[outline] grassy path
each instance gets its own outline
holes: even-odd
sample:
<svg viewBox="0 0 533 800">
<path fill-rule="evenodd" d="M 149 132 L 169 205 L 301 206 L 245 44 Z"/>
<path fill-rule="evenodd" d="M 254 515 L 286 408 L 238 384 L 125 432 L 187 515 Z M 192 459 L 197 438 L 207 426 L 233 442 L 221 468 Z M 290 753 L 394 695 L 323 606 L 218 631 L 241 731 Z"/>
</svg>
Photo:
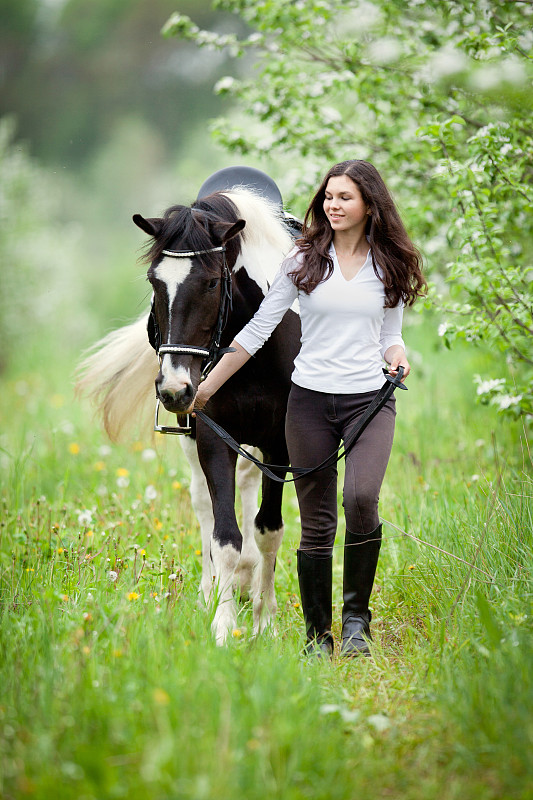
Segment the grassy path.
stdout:
<svg viewBox="0 0 533 800">
<path fill-rule="evenodd" d="M 43 366 L 5 376 L 2 385 L 0 589 L 0 797 L 93 800 L 124 797 L 133 800 L 256 798 L 401 798 L 407 800 L 533 797 L 532 747 L 533 665 L 531 638 L 532 470 L 522 431 L 497 421 L 493 410 L 473 405 L 471 375 L 485 367 L 470 354 L 433 354 L 431 340 L 421 333 L 409 337 L 424 355 L 406 394 L 398 399 L 398 432 L 381 502 L 385 536 L 373 600 L 376 642 L 373 659 L 309 666 L 300 656 L 302 627 L 294 555 L 299 534 L 294 490 L 287 491 L 285 501 L 286 534 L 278 562 L 276 587 L 279 606 L 277 634 L 251 639 L 251 608 L 243 603 L 237 627 L 226 649 L 216 649 L 209 634 L 209 615 L 197 603 L 200 564 L 199 537 L 187 490 L 188 472 L 175 440 L 141 441 L 110 447 L 85 408 L 73 401 L 67 375 L 71 365 Z M 335 633 L 339 634 L 342 534 L 339 528 L 334 571 Z"/>
</svg>

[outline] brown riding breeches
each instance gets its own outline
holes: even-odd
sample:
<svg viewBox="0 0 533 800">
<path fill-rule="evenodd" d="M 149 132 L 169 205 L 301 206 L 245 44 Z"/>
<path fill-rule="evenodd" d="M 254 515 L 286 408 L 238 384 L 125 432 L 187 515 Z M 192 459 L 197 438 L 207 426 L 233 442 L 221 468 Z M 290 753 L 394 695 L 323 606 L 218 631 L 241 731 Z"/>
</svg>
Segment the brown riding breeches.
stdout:
<svg viewBox="0 0 533 800">
<path fill-rule="evenodd" d="M 346 437 L 377 393 L 373 391 L 359 394 L 331 394 L 309 390 L 293 384 L 289 397 L 286 424 L 286 436 L 291 464 L 300 467 L 313 467 L 328 457 Z M 346 528 L 355 533 L 370 533 L 379 525 L 378 505 L 379 495 L 392 447 L 395 422 L 395 400 L 392 396 L 364 431 L 346 456 L 343 500 Z M 295 484 L 299 504 L 302 532 L 299 548 L 318 557 L 331 555 L 337 528 L 337 466 L 335 465 L 297 480 Z"/>
</svg>

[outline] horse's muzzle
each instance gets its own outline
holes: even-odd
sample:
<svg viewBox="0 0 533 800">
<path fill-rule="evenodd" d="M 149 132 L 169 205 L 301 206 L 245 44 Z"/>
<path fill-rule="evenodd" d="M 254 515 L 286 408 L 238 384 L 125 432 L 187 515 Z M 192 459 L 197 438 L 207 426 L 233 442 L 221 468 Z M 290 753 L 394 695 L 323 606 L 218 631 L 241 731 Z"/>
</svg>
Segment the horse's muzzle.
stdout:
<svg viewBox="0 0 533 800">
<path fill-rule="evenodd" d="M 192 385 L 188 383 L 181 386 L 173 386 L 169 384 L 160 386 L 156 380 L 156 394 L 167 411 L 178 414 L 184 414 L 190 412 L 192 409 L 196 393 Z"/>
</svg>

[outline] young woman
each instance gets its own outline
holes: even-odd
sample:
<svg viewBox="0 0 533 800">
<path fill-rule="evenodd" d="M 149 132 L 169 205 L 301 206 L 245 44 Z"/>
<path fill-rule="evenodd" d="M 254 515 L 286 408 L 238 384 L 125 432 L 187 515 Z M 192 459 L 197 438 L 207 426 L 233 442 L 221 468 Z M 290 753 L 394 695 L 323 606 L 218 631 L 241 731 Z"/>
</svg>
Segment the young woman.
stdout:
<svg viewBox="0 0 533 800">
<path fill-rule="evenodd" d="M 198 389 L 197 406 L 201 407 L 265 342 L 295 299 L 299 299 L 302 329 L 301 350 L 296 359 L 286 417 L 286 435 L 291 464 L 306 468 L 319 464 L 338 447 L 383 384 L 383 360 L 395 376 L 402 365 L 405 379 L 410 371 L 401 334 L 403 305 L 412 305 L 425 289 L 419 253 L 410 241 L 389 192 L 374 165 L 360 160 L 350 160 L 333 166 L 326 175 L 306 212 L 302 235 L 280 269 L 257 313 L 231 343 L 237 352 L 226 354 Z M 344 564 L 341 656 L 369 654 L 371 612 L 369 604 L 381 542 L 381 526 L 378 514 L 379 494 L 392 446 L 395 420 L 395 399 L 389 399 L 346 456 L 343 502 L 346 524 Z M 337 526 L 337 470 L 335 466 L 295 481 L 302 527 L 297 563 L 308 653 L 330 657 L 333 651 L 332 620 L 332 555 Z"/>
</svg>

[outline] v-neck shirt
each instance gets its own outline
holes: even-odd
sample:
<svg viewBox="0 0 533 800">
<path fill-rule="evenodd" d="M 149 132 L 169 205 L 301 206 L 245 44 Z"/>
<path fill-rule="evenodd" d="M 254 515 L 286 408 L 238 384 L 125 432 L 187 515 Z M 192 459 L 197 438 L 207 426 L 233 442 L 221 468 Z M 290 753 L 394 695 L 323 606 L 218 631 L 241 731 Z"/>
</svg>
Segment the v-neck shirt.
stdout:
<svg viewBox="0 0 533 800">
<path fill-rule="evenodd" d="M 234 339 L 253 356 L 269 337 L 295 300 L 299 301 L 302 334 L 300 351 L 295 360 L 292 382 L 304 388 L 329 393 L 349 394 L 378 390 L 383 384 L 383 355 L 392 344 L 405 347 L 402 336 L 403 305 L 385 309 L 385 294 L 383 282 L 375 275 L 370 249 L 363 265 L 351 280 L 346 279 L 341 270 L 333 244 L 329 252 L 333 260 L 333 271 L 329 278 L 321 283 L 309 294 L 299 291 L 290 276 L 302 263 L 303 253 L 296 247 L 285 259 L 260 307 L 252 319 Z"/>
</svg>

